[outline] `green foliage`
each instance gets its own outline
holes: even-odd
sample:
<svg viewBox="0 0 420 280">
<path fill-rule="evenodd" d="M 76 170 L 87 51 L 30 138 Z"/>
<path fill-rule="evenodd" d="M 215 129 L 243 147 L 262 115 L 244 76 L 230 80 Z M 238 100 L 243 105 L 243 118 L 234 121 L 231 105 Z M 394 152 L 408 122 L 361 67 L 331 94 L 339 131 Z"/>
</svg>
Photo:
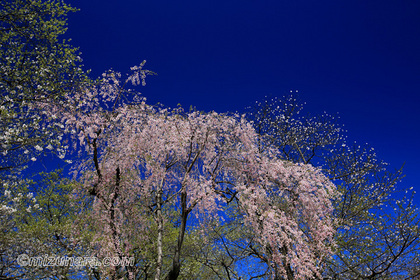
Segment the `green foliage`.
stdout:
<svg viewBox="0 0 420 280">
<path fill-rule="evenodd" d="M 52 111 L 47 112 L 47 108 L 52 104 L 58 105 L 62 104 L 64 95 L 88 80 L 81 68 L 81 59 L 78 55 L 78 50 L 59 38 L 66 32 L 67 14 L 76 10 L 62 1 L 50 0 L 5 0 L 0 3 L 0 150 L 2 156 L 0 163 L 0 170 L 10 170 L 16 167 L 21 166 L 30 160 L 35 161 L 37 156 L 48 150 L 54 150 L 63 156 L 64 151 L 59 142 L 62 130 Z"/>
<path fill-rule="evenodd" d="M 42 256 L 66 256 L 70 257 L 83 256 L 89 251 L 89 242 L 91 238 L 91 232 L 89 227 L 84 228 L 84 234 L 75 237 L 74 231 L 77 220 L 83 217 L 89 206 L 84 199 L 78 199 L 75 195 L 75 182 L 62 177 L 62 172 L 60 170 L 50 173 L 41 173 L 41 180 L 37 182 L 29 181 L 19 181 L 12 183 L 3 184 L 3 194 L 1 197 L 2 213 L 2 219 L 8 223 L 2 223 L 1 228 L 0 244 L 3 249 L 0 253 L 3 260 L 0 277 L 18 277 L 19 279 L 58 278 L 65 276 L 70 278 L 81 273 L 90 273 L 89 268 L 84 272 L 70 266 L 56 266 L 49 270 L 42 267 L 32 266 L 22 267 L 17 265 L 18 254 L 26 254 L 31 257 Z M 30 190 L 37 189 L 36 195 Z M 9 211 L 5 211 L 7 206 Z"/>
</svg>

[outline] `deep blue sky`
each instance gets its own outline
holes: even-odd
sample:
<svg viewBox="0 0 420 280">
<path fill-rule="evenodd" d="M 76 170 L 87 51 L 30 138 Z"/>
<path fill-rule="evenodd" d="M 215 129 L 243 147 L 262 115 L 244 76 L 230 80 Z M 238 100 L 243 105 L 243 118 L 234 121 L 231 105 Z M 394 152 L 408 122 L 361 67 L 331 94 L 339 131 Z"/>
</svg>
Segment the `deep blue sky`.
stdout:
<svg viewBox="0 0 420 280">
<path fill-rule="evenodd" d="M 68 2 L 81 9 L 70 17 L 68 34 L 75 46 L 79 46 L 87 69 L 91 69 L 95 77 L 111 67 L 125 74 L 131 67 L 146 59 L 146 68 L 155 72 L 159 75 L 147 79 L 147 87 L 140 89 L 152 104 L 159 102 L 171 107 L 181 103 L 185 109 L 192 105 L 201 110 L 214 110 L 220 112 L 241 110 L 267 95 L 282 96 L 291 90 L 298 90 L 302 100 L 307 102 L 305 111 L 312 113 L 328 112 L 332 114 L 339 112 L 350 139 L 373 146 L 380 158 L 390 163 L 392 168 L 399 168 L 405 161 L 405 172 L 407 176 L 400 186 L 420 189 L 420 107 L 420 0 L 329 0 L 325 1 L 301 0 L 250 1 L 246 0 L 180 1 L 144 0 L 74 0 Z M 416 203 L 420 204 L 420 193 Z"/>
</svg>

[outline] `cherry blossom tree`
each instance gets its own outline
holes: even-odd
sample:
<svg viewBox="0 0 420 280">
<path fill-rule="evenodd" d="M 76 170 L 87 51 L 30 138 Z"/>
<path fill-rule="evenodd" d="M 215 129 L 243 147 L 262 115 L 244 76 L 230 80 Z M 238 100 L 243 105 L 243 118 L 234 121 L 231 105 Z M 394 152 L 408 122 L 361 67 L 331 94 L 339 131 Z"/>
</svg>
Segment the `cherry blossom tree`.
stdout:
<svg viewBox="0 0 420 280">
<path fill-rule="evenodd" d="M 280 153 L 280 158 L 297 163 L 310 163 L 321 168 L 328 178 L 335 183 L 342 194 L 341 198 L 335 202 L 335 216 L 340 225 L 336 234 L 337 250 L 332 260 L 326 260 L 324 267 L 324 275 L 328 279 L 414 279 L 419 275 L 413 268 L 419 266 L 420 237 L 418 212 L 409 196 L 402 198 L 397 192 L 396 184 L 403 178 L 402 170 L 391 172 L 387 170 L 387 164 L 378 159 L 373 149 L 365 145 L 349 144 L 345 136 L 346 132 L 338 122 L 338 118 L 327 114 L 316 117 L 301 116 L 302 107 L 294 95 L 280 99 L 267 99 L 253 107 L 249 115 L 264 144 L 269 143 L 268 147 L 276 147 Z M 261 144 L 259 149 L 265 149 L 266 145 Z"/>
<path fill-rule="evenodd" d="M 59 267 L 47 273 L 41 269 L 24 269 L 15 264 L 18 253 L 42 254 L 51 252 L 82 255 L 89 252 L 98 257 L 135 257 L 136 266 L 120 265 L 85 270 L 86 277 L 118 279 L 171 279 L 184 278 L 255 279 L 259 278 L 284 279 L 412 279 L 420 275 L 418 212 L 407 197 L 396 201 L 391 195 L 402 176 L 401 171 L 387 172 L 385 163 L 379 161 L 372 148 L 347 143 L 343 130 L 334 117 L 325 114 L 319 117 L 298 117 L 302 107 L 293 97 L 285 101 L 267 100 L 261 103 L 247 116 L 189 111 L 151 106 L 129 86 L 142 84 L 151 72 L 143 69 L 144 63 L 132 68 L 133 74 L 122 80 L 121 74 L 110 70 L 93 84 L 83 72 L 77 49 L 58 39 L 65 31 L 67 13 L 75 10 L 61 1 L 13 0 L 0 2 L 0 171 L 14 171 L 48 151 L 54 151 L 63 159 L 68 149 L 75 151 L 79 156 L 74 165 L 75 177 L 79 183 L 61 180 L 52 174 L 36 196 L 27 189 L 28 181 L 14 177 L 1 177 L 0 231 L 0 278 L 77 277 L 77 272 Z M 385 210 L 388 205 L 396 206 L 394 210 Z"/>
<path fill-rule="evenodd" d="M 67 130 L 78 139 L 79 146 L 87 151 L 77 173 L 83 185 L 82 191 L 95 197 L 91 218 L 97 229 L 95 241 L 99 248 L 98 255 L 131 256 L 146 241 L 151 229 L 156 229 L 155 266 L 154 279 L 177 279 L 181 272 L 185 238 L 195 229 L 205 243 L 206 233 L 211 221 L 223 224 L 226 217 L 225 210 L 234 202 L 241 223 L 253 234 L 252 242 L 270 253 L 264 254 L 266 268 L 272 276 L 290 279 L 320 276 L 320 262 L 332 254 L 334 223 L 332 217 L 332 201 L 337 195 L 335 186 L 317 169 L 307 164 L 298 164 L 280 159 L 277 149 L 268 148 L 263 151 L 259 148 L 260 138 L 251 124 L 244 117 L 214 113 L 185 112 L 181 109 L 156 108 L 148 105 L 131 90 L 126 88 L 128 83 L 139 84 L 150 72 L 143 70 L 143 64 L 133 68 L 134 74 L 121 82 L 121 74 L 111 71 L 103 75 L 103 79 L 93 88 L 68 96 L 73 102 L 62 114 Z M 138 272 L 134 266 L 116 266 L 102 272 L 114 279 L 124 276 L 133 279 Z M 166 228 L 172 228 L 177 233 L 174 242 L 167 247 L 169 251 L 163 252 Z M 164 267 L 164 257 L 169 255 L 173 259 L 169 267 Z"/>
</svg>

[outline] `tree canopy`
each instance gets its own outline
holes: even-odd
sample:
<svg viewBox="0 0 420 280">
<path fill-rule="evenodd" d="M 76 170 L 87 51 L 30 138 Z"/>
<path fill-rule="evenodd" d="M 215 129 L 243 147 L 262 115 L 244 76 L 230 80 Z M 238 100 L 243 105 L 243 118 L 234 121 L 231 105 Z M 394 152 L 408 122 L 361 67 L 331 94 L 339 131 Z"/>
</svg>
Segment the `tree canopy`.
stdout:
<svg viewBox="0 0 420 280">
<path fill-rule="evenodd" d="M 0 49 L 0 151 L 3 156 L 0 160 L 0 279 L 251 279 L 417 279 L 420 275 L 418 212 L 408 195 L 396 200 L 397 183 L 403 177 L 402 170 L 390 172 L 371 147 L 350 144 L 337 118 L 326 114 L 314 117 L 302 115 L 302 105 L 294 96 L 258 102 L 244 114 L 190 111 L 150 104 L 135 90 L 152 72 L 145 69 L 145 60 L 126 77 L 111 69 L 93 82 L 81 68 L 81 60 L 75 48 L 58 38 L 66 31 L 66 15 L 75 10 L 61 1 L 10 0 L 0 3 L 1 44 Z M 72 175 L 58 169 L 32 177 L 20 172 L 28 161 L 34 161 L 46 151 L 54 152 L 58 159 L 65 159 L 72 167 Z M 80 265 L 59 262 L 47 269 L 40 261 L 50 256 L 96 260 Z M 35 257 L 36 265 L 24 265 L 22 257 Z M 117 258 L 120 262 L 101 264 L 106 258 Z"/>
<path fill-rule="evenodd" d="M 61 130 L 61 125 L 56 116 L 46 108 L 51 104 L 61 104 L 66 101 L 62 98 L 65 93 L 77 89 L 80 84 L 87 80 L 81 68 L 81 59 L 78 55 L 77 48 L 72 47 L 68 42 L 60 38 L 66 31 L 67 14 L 76 10 L 61 1 L 19 0 L 13 1 L 1 1 L 0 6 L 0 132 L 0 171 L 13 169 L 22 166 L 29 161 L 35 161 L 44 149 L 53 150 L 62 156 L 66 153 L 64 147 L 60 146 Z"/>
</svg>

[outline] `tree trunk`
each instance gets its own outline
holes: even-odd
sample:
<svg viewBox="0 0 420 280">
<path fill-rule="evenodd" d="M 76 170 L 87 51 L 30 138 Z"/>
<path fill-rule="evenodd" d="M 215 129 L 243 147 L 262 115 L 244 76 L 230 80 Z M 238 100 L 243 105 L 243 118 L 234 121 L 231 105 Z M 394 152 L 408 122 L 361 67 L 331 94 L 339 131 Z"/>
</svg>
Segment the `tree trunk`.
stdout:
<svg viewBox="0 0 420 280">
<path fill-rule="evenodd" d="M 158 227 L 157 246 L 157 265 L 156 269 L 155 280 L 159 280 L 160 278 L 162 267 L 162 243 L 163 227 L 162 206 L 163 183 L 163 179 L 157 191 L 157 198 L 156 196 L 157 204 L 157 223 Z"/>
<path fill-rule="evenodd" d="M 181 264 L 180 259 L 180 255 L 186 228 L 187 218 L 188 215 L 191 210 L 187 208 L 187 195 L 185 187 L 183 187 L 183 189 L 181 193 L 181 222 L 178 239 L 177 247 L 175 248 L 175 252 L 174 254 L 172 267 L 170 271 L 166 277 L 165 280 L 176 280 L 178 277 L 180 272 Z"/>
</svg>

